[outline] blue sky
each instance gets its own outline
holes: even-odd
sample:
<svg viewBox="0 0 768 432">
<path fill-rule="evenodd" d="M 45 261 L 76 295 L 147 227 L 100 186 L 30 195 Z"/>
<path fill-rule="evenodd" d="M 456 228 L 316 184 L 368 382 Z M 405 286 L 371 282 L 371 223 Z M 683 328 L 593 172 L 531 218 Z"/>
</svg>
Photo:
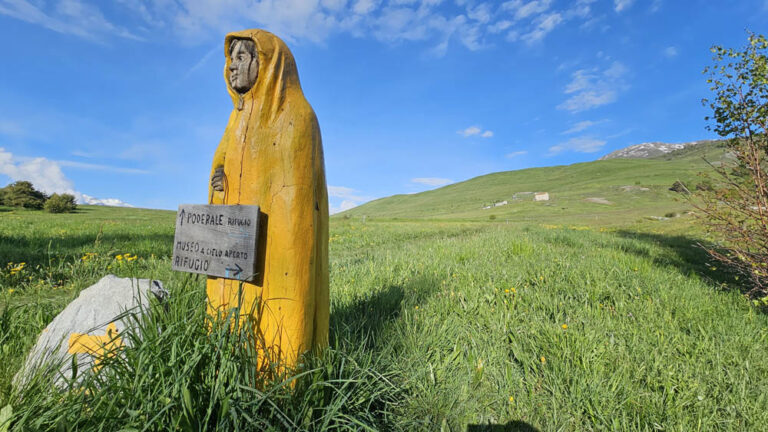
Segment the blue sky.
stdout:
<svg viewBox="0 0 768 432">
<path fill-rule="evenodd" d="M 439 0 L 0 0 L 0 184 L 28 179 L 47 192 L 73 192 L 83 201 L 172 209 L 182 203 L 205 203 L 211 159 L 233 107 L 222 76 L 224 34 L 246 28 L 265 28 L 284 38 L 295 55 L 305 95 L 317 113 L 322 132 L 332 212 L 379 197 L 420 191 L 498 171 L 590 161 L 618 148 L 649 141 L 682 142 L 715 137 L 705 129 L 707 112 L 700 100 L 710 94 L 701 70 L 711 63 L 710 46 L 742 47 L 746 42 L 747 31 L 768 32 L 768 0 L 522 0 L 500 1 Z"/>
</svg>

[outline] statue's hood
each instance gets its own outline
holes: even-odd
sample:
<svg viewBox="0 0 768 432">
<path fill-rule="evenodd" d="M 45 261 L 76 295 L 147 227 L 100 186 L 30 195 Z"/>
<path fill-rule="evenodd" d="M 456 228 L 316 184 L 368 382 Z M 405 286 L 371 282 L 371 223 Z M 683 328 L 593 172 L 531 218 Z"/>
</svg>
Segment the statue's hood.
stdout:
<svg viewBox="0 0 768 432">
<path fill-rule="evenodd" d="M 224 71 L 225 82 L 236 109 L 242 109 L 244 105 L 251 104 L 261 120 L 271 121 L 282 109 L 288 95 L 292 94 L 304 99 L 300 86 L 296 64 L 292 54 L 284 42 L 272 33 L 257 29 L 228 33 L 225 39 L 225 55 L 226 61 Z M 258 55 L 259 69 L 256 81 L 252 88 L 242 95 L 230 87 L 229 80 L 231 59 L 229 53 L 230 44 L 233 39 L 249 39 L 254 42 Z"/>
</svg>

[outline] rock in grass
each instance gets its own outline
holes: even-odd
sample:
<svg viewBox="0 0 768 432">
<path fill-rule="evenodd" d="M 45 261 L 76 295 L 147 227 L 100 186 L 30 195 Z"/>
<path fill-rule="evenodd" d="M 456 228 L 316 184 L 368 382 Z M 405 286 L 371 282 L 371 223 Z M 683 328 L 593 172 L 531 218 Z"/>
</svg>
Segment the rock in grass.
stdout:
<svg viewBox="0 0 768 432">
<path fill-rule="evenodd" d="M 61 385 L 69 378 L 81 379 L 83 373 L 98 366 L 99 358 L 125 344 L 121 334 L 135 319 L 148 311 L 151 296 L 163 302 L 169 295 L 160 281 L 145 279 L 119 278 L 113 275 L 107 275 L 95 284 L 81 291 L 77 299 L 73 301 L 43 330 L 20 372 L 16 376 L 14 382 L 17 387 L 27 382 L 42 365 L 57 365 L 59 374 L 56 378 L 56 384 Z"/>
</svg>

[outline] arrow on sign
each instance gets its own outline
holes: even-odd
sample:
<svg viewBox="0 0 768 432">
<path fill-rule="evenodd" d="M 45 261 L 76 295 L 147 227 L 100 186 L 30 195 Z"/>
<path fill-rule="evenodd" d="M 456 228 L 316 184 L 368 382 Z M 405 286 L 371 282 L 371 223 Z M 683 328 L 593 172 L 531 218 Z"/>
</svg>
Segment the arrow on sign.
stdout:
<svg viewBox="0 0 768 432">
<path fill-rule="evenodd" d="M 183 226 L 183 221 L 185 213 L 185 211 L 183 208 L 179 214 L 180 222 L 180 226 Z"/>
<path fill-rule="evenodd" d="M 237 277 L 242 271 L 243 270 L 236 262 L 235 267 L 237 268 L 233 268 L 227 267 L 226 269 L 227 273 L 232 272 L 234 272 L 233 277 Z"/>
</svg>

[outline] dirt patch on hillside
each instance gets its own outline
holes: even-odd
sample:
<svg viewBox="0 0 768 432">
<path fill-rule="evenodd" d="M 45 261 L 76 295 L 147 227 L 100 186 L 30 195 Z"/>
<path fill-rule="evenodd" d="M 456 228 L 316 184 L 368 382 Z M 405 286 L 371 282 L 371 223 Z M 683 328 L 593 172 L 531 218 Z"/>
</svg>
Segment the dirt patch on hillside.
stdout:
<svg viewBox="0 0 768 432">
<path fill-rule="evenodd" d="M 622 187 L 618 188 L 624 192 L 634 192 L 632 191 L 645 192 L 650 191 L 650 189 L 646 187 L 628 185 L 626 186 L 620 186 Z"/>
<path fill-rule="evenodd" d="M 613 203 L 603 198 L 595 197 L 589 197 L 591 198 L 586 198 L 582 201 L 593 203 L 607 205 L 612 205 Z"/>
</svg>

